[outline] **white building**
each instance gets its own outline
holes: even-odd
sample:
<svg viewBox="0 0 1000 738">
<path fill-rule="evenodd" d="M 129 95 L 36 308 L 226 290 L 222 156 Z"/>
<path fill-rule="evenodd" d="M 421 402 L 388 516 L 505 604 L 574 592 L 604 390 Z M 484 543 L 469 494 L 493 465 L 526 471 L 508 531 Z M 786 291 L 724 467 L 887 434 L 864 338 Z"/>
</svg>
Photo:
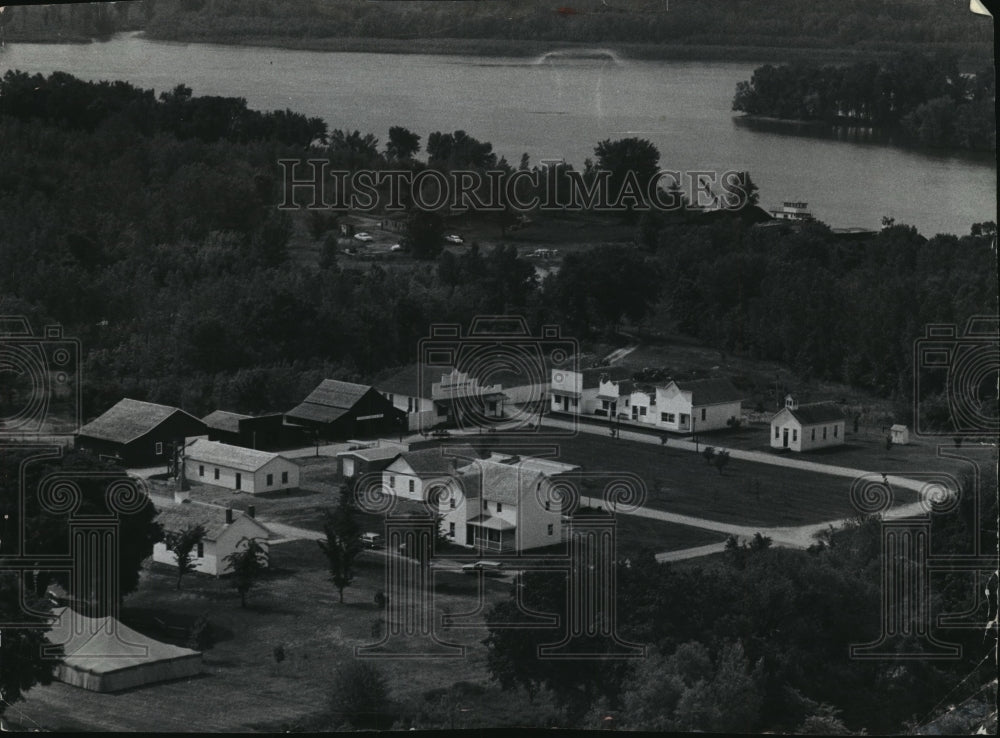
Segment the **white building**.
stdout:
<svg viewBox="0 0 1000 738">
<path fill-rule="evenodd" d="M 481 385 L 478 379 L 467 372 L 423 364 L 414 364 L 376 383 L 377 389 L 398 409 L 407 413 L 409 430 L 425 430 L 444 423 L 464 423 L 502 418 L 506 398 L 501 384 Z"/>
<path fill-rule="evenodd" d="M 631 372 L 623 367 L 602 367 L 576 371 L 567 369 L 555 368 L 551 369 L 550 396 L 550 411 L 557 413 L 566 413 L 578 415 L 617 415 L 619 411 L 617 404 L 621 395 L 618 388 L 619 383 L 630 378 Z"/>
<path fill-rule="evenodd" d="M 185 503 L 161 510 L 156 519 L 163 527 L 164 533 L 179 532 L 200 524 L 204 532 L 202 540 L 192 553 L 192 560 L 196 571 L 217 576 L 226 573 L 229 568 L 225 558 L 246 546 L 247 539 L 256 539 L 266 551 L 269 547 L 267 542 L 271 535 L 270 530 L 251 516 L 228 509 L 194 503 Z M 153 555 L 154 561 L 176 567 L 177 562 L 175 554 L 167 548 L 164 541 L 154 544 Z"/>
<path fill-rule="evenodd" d="M 790 394 L 785 400 L 785 406 L 771 419 L 771 447 L 777 449 L 788 449 L 799 452 L 844 444 L 846 421 L 840 409 L 832 403 L 818 403 L 800 407 Z"/>
<path fill-rule="evenodd" d="M 894 444 L 899 445 L 907 445 L 909 442 L 909 433 L 907 425 L 895 424 L 890 427 L 890 436 Z"/>
<path fill-rule="evenodd" d="M 501 553 L 531 549 L 560 543 L 562 539 L 562 510 L 557 495 L 549 494 L 550 475 L 577 468 L 543 459 L 521 459 L 517 457 L 495 455 L 489 459 L 480 460 L 461 468 L 457 476 L 448 482 L 448 493 L 439 497 L 442 532 L 458 544 L 474 548 L 482 552 Z"/>
<path fill-rule="evenodd" d="M 701 379 L 688 381 L 672 381 L 665 386 L 657 388 L 655 402 L 657 415 L 656 426 L 669 431 L 694 433 L 726 428 L 732 419 L 738 420 L 741 416 L 742 393 L 726 379 Z"/>
<path fill-rule="evenodd" d="M 457 468 L 467 465 L 480 457 L 471 446 L 460 446 L 456 445 L 399 453 L 382 472 L 382 486 L 384 491 L 402 499 L 421 502 L 426 501 L 427 492 L 435 486 L 446 486 L 455 475 Z"/>
<path fill-rule="evenodd" d="M 185 476 L 191 482 L 215 485 L 252 494 L 282 490 L 298 489 L 299 483 L 299 466 L 293 461 L 275 453 L 265 452 L 203 439 L 198 439 L 186 447 L 184 460 Z"/>
</svg>

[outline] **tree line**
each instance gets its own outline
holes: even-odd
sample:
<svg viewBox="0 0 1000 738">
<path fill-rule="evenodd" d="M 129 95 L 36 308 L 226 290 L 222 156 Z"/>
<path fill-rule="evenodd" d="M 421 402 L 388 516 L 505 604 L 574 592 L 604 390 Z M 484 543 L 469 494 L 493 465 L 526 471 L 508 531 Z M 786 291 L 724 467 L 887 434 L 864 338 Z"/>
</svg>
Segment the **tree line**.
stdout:
<svg viewBox="0 0 1000 738">
<path fill-rule="evenodd" d="M 750 80 L 738 83 L 732 109 L 753 115 L 798 120 L 816 120 L 828 123 L 872 126 L 900 135 L 904 140 L 924 146 L 976 150 L 996 150 L 995 102 L 995 70 L 992 65 L 984 66 L 973 75 L 962 75 L 954 57 L 907 54 L 895 56 L 884 62 L 868 61 L 842 66 L 821 66 L 805 63 L 758 66 Z"/>
</svg>

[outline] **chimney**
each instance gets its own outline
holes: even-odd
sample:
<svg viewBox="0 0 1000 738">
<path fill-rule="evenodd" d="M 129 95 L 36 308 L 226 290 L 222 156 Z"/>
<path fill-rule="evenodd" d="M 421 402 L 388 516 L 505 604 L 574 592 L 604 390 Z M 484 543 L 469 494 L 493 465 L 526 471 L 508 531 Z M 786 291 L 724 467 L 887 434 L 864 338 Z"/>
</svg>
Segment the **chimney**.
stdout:
<svg viewBox="0 0 1000 738">
<path fill-rule="evenodd" d="M 233 510 L 230 506 L 230 508 L 226 508 L 226 524 L 233 524 Z"/>
<path fill-rule="evenodd" d="M 255 506 L 253 505 L 249 505 L 247 511 L 248 516 L 251 518 L 255 518 Z"/>
</svg>

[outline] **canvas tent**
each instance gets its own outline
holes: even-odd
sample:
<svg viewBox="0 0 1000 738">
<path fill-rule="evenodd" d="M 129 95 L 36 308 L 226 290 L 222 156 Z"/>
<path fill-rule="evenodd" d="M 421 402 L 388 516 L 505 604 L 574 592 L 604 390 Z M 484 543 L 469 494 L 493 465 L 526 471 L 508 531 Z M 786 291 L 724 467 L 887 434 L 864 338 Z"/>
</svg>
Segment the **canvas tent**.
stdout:
<svg viewBox="0 0 1000 738">
<path fill-rule="evenodd" d="M 47 637 L 50 643 L 63 646 L 64 657 L 56 672 L 56 679 L 71 685 L 98 692 L 115 692 L 158 682 L 197 675 L 201 670 L 202 656 L 201 652 L 160 642 L 143 635 L 111 617 L 90 618 L 66 607 L 53 610 L 54 623 Z"/>
</svg>

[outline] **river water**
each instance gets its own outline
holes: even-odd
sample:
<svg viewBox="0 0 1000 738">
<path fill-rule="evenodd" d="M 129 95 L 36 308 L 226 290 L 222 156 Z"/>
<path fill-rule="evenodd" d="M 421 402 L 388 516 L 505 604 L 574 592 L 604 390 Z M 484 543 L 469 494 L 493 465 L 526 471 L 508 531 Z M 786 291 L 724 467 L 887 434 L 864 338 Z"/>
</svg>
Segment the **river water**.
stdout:
<svg viewBox="0 0 1000 738">
<path fill-rule="evenodd" d="M 534 164 L 544 159 L 563 159 L 580 168 L 599 140 L 636 136 L 650 140 L 660 149 L 662 168 L 683 171 L 748 170 L 759 187 L 762 207 L 775 208 L 785 200 L 806 201 L 815 216 L 834 227 L 878 227 L 884 215 L 915 226 L 927 236 L 940 232 L 966 234 L 974 221 L 996 220 L 996 157 L 931 154 L 875 142 L 793 133 L 783 126 L 749 125 L 730 110 L 736 82 L 750 78 L 754 63 L 635 61 L 620 58 L 613 50 L 599 50 L 585 59 L 556 53 L 528 59 L 453 56 L 315 52 L 253 47 L 155 42 L 127 33 L 107 42 L 84 45 L 10 44 L 0 53 L 0 73 L 12 68 L 35 73 L 63 70 L 85 79 L 125 80 L 160 92 L 184 82 L 197 94 L 245 97 L 251 108 L 286 108 L 325 119 L 331 127 L 374 133 L 384 144 L 389 126 L 402 125 L 426 137 L 430 132 L 462 130 L 492 145 L 515 166 L 526 151 Z"/>
</svg>

